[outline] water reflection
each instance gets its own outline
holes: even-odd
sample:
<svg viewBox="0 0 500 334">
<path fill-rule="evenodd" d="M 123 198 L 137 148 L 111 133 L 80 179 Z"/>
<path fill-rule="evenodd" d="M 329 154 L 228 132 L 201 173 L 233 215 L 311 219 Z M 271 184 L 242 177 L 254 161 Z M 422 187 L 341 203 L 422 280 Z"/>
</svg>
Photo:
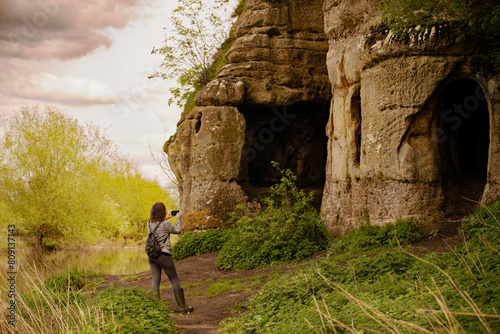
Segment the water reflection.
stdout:
<svg viewBox="0 0 500 334">
<path fill-rule="evenodd" d="M 27 275 L 34 275 L 43 280 L 52 274 L 58 274 L 70 267 L 75 267 L 80 270 L 86 270 L 99 275 L 134 275 L 145 271 L 149 271 L 149 265 L 146 254 L 143 246 L 125 248 L 121 247 L 91 247 L 85 250 L 64 250 L 45 252 L 36 249 L 21 247 L 16 250 L 16 259 L 18 275 L 16 283 L 19 287 L 23 287 L 24 283 L 24 277 Z M 0 293 L 7 287 L 7 253 L 0 253 L 1 262 L 0 267 Z M 171 242 L 173 246 L 178 240 L 178 235 L 171 235 Z"/>
<path fill-rule="evenodd" d="M 69 267 L 75 267 L 81 270 L 87 270 L 100 275 L 133 275 L 150 269 L 146 254 L 143 247 L 136 248 L 94 248 L 86 250 L 66 250 L 47 252 L 23 249 L 16 253 L 16 257 L 18 276 L 17 283 L 19 288 L 24 285 L 23 272 L 28 273 L 36 272 L 36 275 L 43 280 L 51 274 L 57 274 L 63 272 Z M 2 279 L 0 285 L 2 289 L 6 287 L 7 257 L 5 254 L 5 264 L 1 266 L 0 275 Z"/>
<path fill-rule="evenodd" d="M 149 269 L 149 265 L 143 247 L 135 248 L 108 248 L 84 250 L 77 251 L 69 250 L 64 250 L 53 252 L 42 252 L 26 254 L 20 254 L 19 259 L 20 266 L 42 265 L 47 268 L 54 270 L 60 269 L 62 271 L 66 268 L 71 267 L 75 267 L 82 270 L 86 270 L 103 275 L 114 275 L 135 274 Z"/>
</svg>

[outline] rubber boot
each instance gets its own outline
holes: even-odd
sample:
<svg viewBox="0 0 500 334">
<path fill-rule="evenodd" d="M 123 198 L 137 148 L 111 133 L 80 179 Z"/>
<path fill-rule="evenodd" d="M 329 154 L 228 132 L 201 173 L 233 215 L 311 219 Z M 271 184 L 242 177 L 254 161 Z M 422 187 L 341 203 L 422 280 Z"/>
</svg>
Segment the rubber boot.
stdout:
<svg viewBox="0 0 500 334">
<path fill-rule="evenodd" d="M 160 291 L 159 289 L 157 290 L 151 290 L 151 294 L 152 296 L 157 298 L 157 299 L 161 300 L 160 295 Z"/>
<path fill-rule="evenodd" d="M 172 291 L 174 292 L 175 299 L 179 307 L 181 313 L 182 312 L 193 312 L 194 308 L 186 305 L 184 295 L 183 289 L 178 289 L 180 290 L 176 290 Z"/>
</svg>

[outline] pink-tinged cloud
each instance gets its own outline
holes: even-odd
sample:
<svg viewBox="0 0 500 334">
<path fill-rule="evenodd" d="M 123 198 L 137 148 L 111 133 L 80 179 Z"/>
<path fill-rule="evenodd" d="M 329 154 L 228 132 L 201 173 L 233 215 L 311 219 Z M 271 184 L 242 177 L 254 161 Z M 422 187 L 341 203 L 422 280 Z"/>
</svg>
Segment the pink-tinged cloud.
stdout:
<svg viewBox="0 0 500 334">
<path fill-rule="evenodd" d="M 35 73 L 28 75 L 20 76 L 12 82 L 11 94 L 16 97 L 23 98 L 74 105 L 82 106 L 83 105 L 112 104 L 121 102 L 121 98 L 113 90 L 110 86 L 89 78 L 65 76 L 66 77 L 59 77 L 49 73 Z"/>
<path fill-rule="evenodd" d="M 129 22 L 146 17 L 143 10 L 156 0 L 86 0 L 82 1 L 64 0 L 2 0 L 0 4 L 0 57 L 30 59 L 48 59 L 52 58 L 64 60 L 82 57 L 101 46 L 108 47 L 112 44 L 107 34 L 110 28 L 119 29 L 124 28 Z"/>
</svg>

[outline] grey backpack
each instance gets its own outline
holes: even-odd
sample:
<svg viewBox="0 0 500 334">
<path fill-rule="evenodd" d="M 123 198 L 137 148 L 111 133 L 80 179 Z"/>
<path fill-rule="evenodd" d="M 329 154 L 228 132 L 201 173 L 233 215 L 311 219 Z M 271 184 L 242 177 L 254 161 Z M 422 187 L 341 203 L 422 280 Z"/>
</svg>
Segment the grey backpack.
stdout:
<svg viewBox="0 0 500 334">
<path fill-rule="evenodd" d="M 147 238 L 145 247 L 145 251 L 150 258 L 155 258 L 159 256 L 160 255 L 162 246 L 160 244 L 156 239 L 154 235 L 154 234 L 161 223 L 162 222 L 157 222 L 156 226 L 155 227 L 151 232 L 151 229 Z"/>
</svg>

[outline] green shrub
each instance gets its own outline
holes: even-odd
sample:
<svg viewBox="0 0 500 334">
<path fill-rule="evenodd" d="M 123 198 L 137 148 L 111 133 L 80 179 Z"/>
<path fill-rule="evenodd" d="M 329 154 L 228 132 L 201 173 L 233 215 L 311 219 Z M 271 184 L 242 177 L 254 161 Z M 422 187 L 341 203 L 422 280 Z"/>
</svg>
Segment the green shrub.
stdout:
<svg viewBox="0 0 500 334">
<path fill-rule="evenodd" d="M 442 24 L 448 22 L 454 22 L 466 33 L 476 33 L 479 31 L 491 31 L 493 27 L 498 27 L 500 19 L 500 7 L 498 1 L 494 0 L 484 0 L 480 1 L 476 0 L 422 0 L 418 1 L 408 0 L 382 0 L 382 4 L 381 9 L 384 14 L 384 18 L 391 23 L 391 27 L 396 33 L 419 25 L 424 28 L 428 28 L 436 24 Z"/>
<path fill-rule="evenodd" d="M 204 232 L 196 233 L 187 233 L 182 235 L 177 242 L 172 246 L 173 260 L 180 260 L 189 257 L 213 252 L 221 249 L 227 239 L 227 232 L 218 230 L 211 229 Z"/>
<path fill-rule="evenodd" d="M 95 293 L 95 287 L 105 281 L 101 277 L 83 287 L 83 277 L 95 276 L 91 273 L 70 268 L 63 273 L 56 275 L 52 275 L 43 282 L 35 271 L 28 273 L 23 270 L 21 274 L 26 285 L 16 296 L 16 333 L 86 333 L 90 334 L 99 333 L 155 333 L 176 333 L 174 323 L 167 305 L 143 290 L 135 288 L 127 289 L 108 288 Z M 5 328 L 5 322 L 0 324 L 0 328 Z"/>
<path fill-rule="evenodd" d="M 482 246 L 483 244 L 483 240 L 485 240 L 493 246 L 499 247 L 500 237 L 499 218 L 500 220 L 500 199 L 498 199 L 480 208 L 463 223 L 460 229 L 466 237 L 470 239 L 470 244 Z"/>
<path fill-rule="evenodd" d="M 85 285 L 84 279 L 90 275 L 89 272 L 80 270 L 75 267 L 71 267 L 59 274 L 53 274 L 44 280 L 42 289 L 34 289 L 27 291 L 23 294 L 23 299 L 28 307 L 36 308 L 39 307 L 46 311 L 50 311 L 54 304 L 60 307 L 65 307 L 69 305 L 81 303 L 85 301 L 85 299 L 81 292 Z"/>
<path fill-rule="evenodd" d="M 249 212 L 237 221 L 234 228 L 230 231 L 227 241 L 222 248 L 217 259 L 217 267 L 222 270 L 237 269 L 251 269 L 261 267 L 275 263 L 299 260 L 306 258 L 326 248 L 327 233 L 317 212 L 310 204 L 313 199 L 313 193 L 306 195 L 303 191 L 298 189 L 295 183 L 297 178 L 289 169 L 282 173 L 281 182 L 271 187 L 270 195 L 263 200 L 265 208 L 260 214 L 253 214 Z"/>
<path fill-rule="evenodd" d="M 479 38 L 484 41 L 479 51 L 488 55 L 489 59 L 488 61 L 492 71 L 496 72 L 500 71 L 500 3 L 496 0 L 421 0 L 417 1 L 411 0 L 382 0 L 381 10 L 384 15 L 384 19 L 389 22 L 389 26 L 396 35 L 403 38 L 410 34 L 410 30 L 418 26 L 425 30 L 434 26 L 438 26 L 449 22 L 461 35 L 470 37 Z"/>
<path fill-rule="evenodd" d="M 234 10 L 234 11 L 232 15 L 233 18 L 237 18 L 244 12 L 246 5 L 246 0 L 238 0 L 238 3 Z"/>
<path fill-rule="evenodd" d="M 340 239 L 336 239 L 331 242 L 331 246 L 336 251 L 341 251 L 360 252 L 374 250 L 380 248 L 388 248 L 395 247 L 399 244 L 403 245 L 418 242 L 421 238 L 421 234 L 416 223 L 411 220 L 402 220 L 398 219 L 395 224 L 390 223 L 386 224 L 381 227 L 377 226 L 363 225 L 358 228 L 348 231 L 344 237 Z"/>
</svg>

